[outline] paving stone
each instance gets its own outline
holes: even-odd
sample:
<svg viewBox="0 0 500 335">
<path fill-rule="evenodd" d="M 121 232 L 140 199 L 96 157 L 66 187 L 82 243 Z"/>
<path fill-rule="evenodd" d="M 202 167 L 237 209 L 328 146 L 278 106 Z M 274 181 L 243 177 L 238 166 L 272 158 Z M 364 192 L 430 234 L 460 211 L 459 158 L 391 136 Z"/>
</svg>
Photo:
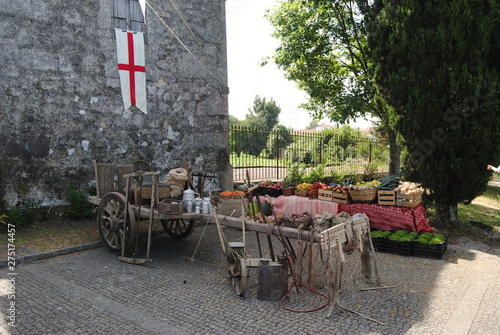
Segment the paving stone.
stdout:
<svg viewBox="0 0 500 335">
<path fill-rule="evenodd" d="M 13 334 L 281 334 L 440 334 L 460 304 L 465 292 L 479 273 L 484 273 L 484 280 L 489 282 L 479 300 L 473 320 L 467 327 L 469 334 L 500 334 L 500 312 L 497 307 L 500 296 L 500 268 L 498 255 L 487 252 L 487 248 L 464 241 L 459 245 L 452 245 L 441 260 L 377 253 L 377 264 L 383 285 L 395 285 L 394 288 L 360 291 L 360 287 L 373 287 L 355 280 L 359 268 L 357 252 L 347 256 L 340 298 L 342 306 L 374 320 L 346 311 L 337 311 L 328 318 L 329 306 L 313 312 L 301 313 L 284 310 L 277 301 L 262 301 L 257 298 L 258 284 L 258 270 L 251 267 L 247 295 L 238 297 L 227 276 L 226 265 L 214 225 L 209 225 L 201 238 L 202 228 L 197 228 L 191 237 L 184 241 L 175 241 L 164 235 L 154 236 L 151 253 L 154 262 L 140 266 L 124 263 L 101 247 L 57 257 L 38 259 L 34 262 L 17 266 L 16 297 L 18 304 L 15 330 L 0 322 L 0 333 Z M 309 309 L 319 306 L 322 300 L 306 289 L 300 288 L 298 294 L 294 288 L 286 301 L 298 309 Z M 249 256 L 259 257 L 254 234 L 246 234 Z M 231 241 L 241 240 L 241 231 L 225 227 L 226 238 Z M 482 269 L 481 262 L 486 259 L 498 265 L 492 269 Z M 0 291 L 0 306 L 8 306 L 7 296 Z M 141 240 L 141 258 L 145 253 L 146 240 Z M 282 247 L 276 242 L 276 252 L 280 254 Z M 6 290 L 5 282 L 1 281 L 0 290 Z M 325 286 L 317 288 L 320 292 L 327 293 Z"/>
</svg>

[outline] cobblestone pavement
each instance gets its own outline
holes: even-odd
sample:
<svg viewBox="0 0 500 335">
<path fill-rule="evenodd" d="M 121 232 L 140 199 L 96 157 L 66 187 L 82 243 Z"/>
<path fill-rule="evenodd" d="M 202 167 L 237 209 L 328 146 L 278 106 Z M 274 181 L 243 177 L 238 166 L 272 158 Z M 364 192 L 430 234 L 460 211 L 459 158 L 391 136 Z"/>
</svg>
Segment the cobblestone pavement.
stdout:
<svg viewBox="0 0 500 335">
<path fill-rule="evenodd" d="M 15 328 L 8 325 L 9 318 L 3 317 L 0 322 L 0 334 L 454 334 L 500 334 L 500 271 L 499 250 L 491 250 L 485 245 L 463 240 L 460 244 L 450 245 L 442 260 L 411 257 L 380 253 L 376 254 L 377 266 L 383 285 L 396 285 L 392 288 L 360 291 L 367 285 L 357 280 L 359 254 L 354 253 L 348 256 L 344 271 L 340 301 L 343 307 L 362 314 L 370 319 L 348 311 L 335 312 L 328 318 L 329 307 L 306 313 L 293 312 L 280 307 L 278 302 L 258 300 L 258 269 L 251 267 L 247 294 L 243 297 L 237 296 L 229 280 L 215 225 L 197 227 L 193 235 L 184 241 L 175 241 L 164 235 L 154 236 L 151 255 L 154 261 L 144 265 L 133 265 L 119 261 L 117 256 L 109 253 L 103 247 L 16 266 L 14 300 L 8 298 L 8 293 L 13 293 L 7 275 L 8 269 L 4 267 L 0 283 L 0 305 L 5 316 L 9 316 L 9 302 L 15 301 Z M 321 297 L 306 289 L 292 290 L 285 302 L 289 308 L 312 310 L 325 302 Z M 255 233 L 247 232 L 246 238 L 250 256 L 257 257 Z M 232 228 L 223 228 L 228 241 L 240 241 L 242 232 Z M 146 241 L 141 240 L 141 250 L 145 251 Z M 326 293 L 324 287 L 318 290 Z"/>
</svg>

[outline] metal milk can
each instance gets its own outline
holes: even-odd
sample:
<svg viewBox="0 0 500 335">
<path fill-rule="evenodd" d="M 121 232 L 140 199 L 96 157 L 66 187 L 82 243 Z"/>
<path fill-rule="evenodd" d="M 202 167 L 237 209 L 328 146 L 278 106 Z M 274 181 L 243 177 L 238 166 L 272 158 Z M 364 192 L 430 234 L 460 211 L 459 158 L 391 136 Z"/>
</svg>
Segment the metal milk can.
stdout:
<svg viewBox="0 0 500 335">
<path fill-rule="evenodd" d="M 202 214 L 210 214 L 211 208 L 211 198 L 209 197 L 205 197 L 207 198 L 203 198 L 202 203 Z"/>
<path fill-rule="evenodd" d="M 194 199 L 195 214 L 200 214 L 202 209 L 202 205 L 203 199 L 199 196 Z"/>
<path fill-rule="evenodd" d="M 194 200 L 189 200 L 185 201 L 185 209 L 187 213 L 191 213 L 195 211 L 195 205 Z"/>
<path fill-rule="evenodd" d="M 183 191 L 183 201 L 185 202 L 191 200 L 195 201 L 195 196 L 196 194 L 200 195 L 189 188 Z"/>
</svg>

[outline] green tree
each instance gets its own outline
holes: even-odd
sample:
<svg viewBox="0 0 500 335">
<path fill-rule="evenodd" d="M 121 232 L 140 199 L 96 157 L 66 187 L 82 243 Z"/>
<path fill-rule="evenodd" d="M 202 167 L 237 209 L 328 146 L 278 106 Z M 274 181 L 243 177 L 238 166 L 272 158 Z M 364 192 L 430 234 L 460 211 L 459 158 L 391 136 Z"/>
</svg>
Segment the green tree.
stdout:
<svg viewBox="0 0 500 335">
<path fill-rule="evenodd" d="M 254 98 L 253 104 L 251 108 L 249 108 L 249 112 L 246 116 L 246 119 L 242 121 L 242 125 L 250 127 L 261 128 L 265 129 L 270 130 L 279 122 L 279 115 L 281 112 L 281 108 L 277 104 L 272 97 L 269 102 L 265 99 L 257 95 Z"/>
<path fill-rule="evenodd" d="M 438 219 L 444 224 L 454 227 L 458 225 L 457 203 L 462 202 L 468 203 L 485 189 L 490 174 L 484 166 L 497 158 L 500 141 L 500 116 L 498 63 L 500 22 L 499 7 L 496 1 L 465 0 L 433 1 L 401 0 L 395 1 L 377 1 L 377 19 L 369 42 L 373 47 L 373 59 L 377 64 L 376 81 L 384 98 L 392 107 L 390 116 L 401 137 L 401 142 L 405 147 L 404 165 L 409 179 L 420 182 L 431 191 L 431 196 L 435 200 Z"/>
<path fill-rule="evenodd" d="M 235 117 L 236 116 L 229 115 L 229 125 L 231 126 L 236 125 L 238 125 L 242 122 Z"/>
<path fill-rule="evenodd" d="M 311 133 L 307 134 L 307 136 L 303 136 L 299 133 L 293 135 L 293 142 L 286 148 L 284 156 L 289 158 L 293 163 L 316 164 L 338 164 L 345 161 L 350 158 L 354 158 L 358 150 L 357 146 L 361 137 L 361 132 L 347 125 L 340 127 L 335 127 L 323 129 L 319 132 Z"/>
<path fill-rule="evenodd" d="M 274 126 L 274 127 L 267 141 L 266 150 L 268 158 L 274 158 L 279 157 L 280 159 L 283 155 L 283 152 L 278 152 L 279 148 L 284 148 L 294 141 L 289 129 L 282 125 L 278 124 Z"/>
<path fill-rule="evenodd" d="M 231 150 L 239 155 L 242 152 L 256 156 L 260 155 L 267 145 L 269 132 L 278 124 L 279 116 L 281 109 L 272 98 L 269 101 L 256 95 L 252 106 L 247 114 L 245 119 L 238 123 L 245 129 L 241 132 L 239 132 L 240 136 L 231 136 Z"/>
<path fill-rule="evenodd" d="M 400 165 L 400 151 L 396 139 L 396 134 L 390 126 L 386 105 L 373 85 L 373 70 L 367 40 L 367 26 L 373 18 L 370 1 L 318 0 L 282 0 L 279 6 L 266 14 L 275 29 L 273 36 L 279 40 L 280 44 L 271 59 L 285 71 L 287 78 L 296 82 L 299 88 L 308 94 L 309 100 L 303 107 L 311 111 L 316 119 L 326 116 L 333 121 L 342 123 L 360 116 L 372 115 L 380 119 L 380 126 L 387 132 L 390 142 L 390 159 L 389 170 L 391 174 L 399 175 Z"/>
</svg>

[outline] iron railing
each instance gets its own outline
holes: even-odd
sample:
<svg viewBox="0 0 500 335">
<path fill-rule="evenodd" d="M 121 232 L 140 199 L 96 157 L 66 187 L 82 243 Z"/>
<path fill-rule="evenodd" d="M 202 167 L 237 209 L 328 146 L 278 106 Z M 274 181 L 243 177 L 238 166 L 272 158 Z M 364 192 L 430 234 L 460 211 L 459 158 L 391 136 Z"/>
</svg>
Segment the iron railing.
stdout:
<svg viewBox="0 0 500 335">
<path fill-rule="evenodd" d="M 363 173 L 369 170 L 378 172 L 387 171 L 388 163 L 388 145 L 384 142 L 371 139 L 366 136 L 350 136 L 335 134 L 327 132 L 271 131 L 264 129 L 236 126 L 232 126 L 230 130 L 230 161 L 233 167 L 234 175 L 234 181 L 240 181 L 247 180 L 247 170 L 251 180 L 281 180 L 285 178 L 287 169 L 294 164 L 302 164 L 310 168 L 323 165 L 326 175 L 341 174 Z"/>
</svg>

